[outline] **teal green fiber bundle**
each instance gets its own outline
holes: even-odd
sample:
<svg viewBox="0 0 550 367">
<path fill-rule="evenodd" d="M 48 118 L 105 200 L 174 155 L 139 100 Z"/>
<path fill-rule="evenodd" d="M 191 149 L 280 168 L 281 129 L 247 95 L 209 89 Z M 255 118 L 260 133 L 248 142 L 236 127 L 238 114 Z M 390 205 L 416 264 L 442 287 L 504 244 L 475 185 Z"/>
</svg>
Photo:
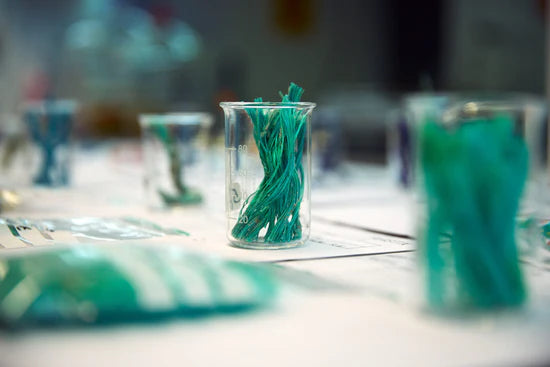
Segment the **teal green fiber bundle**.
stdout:
<svg viewBox="0 0 550 367">
<path fill-rule="evenodd" d="M 428 300 L 431 306 L 437 308 L 490 309 L 520 305 L 524 301 L 526 294 L 515 241 L 515 219 L 521 195 L 527 175 L 528 153 L 525 143 L 514 131 L 513 121 L 506 115 L 492 118 L 462 121 L 451 127 L 445 127 L 435 121 L 427 121 L 420 130 L 420 159 L 427 199 L 427 221 L 421 250 L 427 267 Z"/>
<path fill-rule="evenodd" d="M 262 240 L 267 243 L 278 243 L 289 242 L 301 239 L 302 235 L 302 227 L 299 217 L 299 213 L 304 191 L 304 169 L 302 163 L 302 155 L 305 143 L 306 125 L 307 118 L 306 113 L 294 108 L 284 108 L 280 109 L 265 107 L 267 108 L 248 108 L 247 112 L 253 122 L 253 135 L 264 170 L 264 177 L 255 193 L 247 198 L 239 214 L 239 219 L 232 230 L 232 234 L 235 238 L 251 242 L 259 241 L 261 231 L 265 228 L 265 235 Z M 282 96 L 282 103 L 299 102 L 304 90 L 292 82 L 287 94 Z M 254 102 L 262 102 L 262 98 L 257 98 Z"/>
<path fill-rule="evenodd" d="M 185 185 L 182 178 L 183 171 L 182 169 L 183 165 L 178 151 L 177 138 L 173 136 L 173 132 L 171 132 L 169 127 L 162 123 L 151 123 L 150 128 L 157 138 L 161 141 L 168 156 L 170 168 L 170 177 L 174 188 L 176 192 L 175 194 L 169 193 L 163 190 L 159 189 L 158 192 L 164 204 L 170 206 L 185 204 L 194 204 L 202 202 L 202 196 L 198 193 L 192 190 Z"/>
</svg>

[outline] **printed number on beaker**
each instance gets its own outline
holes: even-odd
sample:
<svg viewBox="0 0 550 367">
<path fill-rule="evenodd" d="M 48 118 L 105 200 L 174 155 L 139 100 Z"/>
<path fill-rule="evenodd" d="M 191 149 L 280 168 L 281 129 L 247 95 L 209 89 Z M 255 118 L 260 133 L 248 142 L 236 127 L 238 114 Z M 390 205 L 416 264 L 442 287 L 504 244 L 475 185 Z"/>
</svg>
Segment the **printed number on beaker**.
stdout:
<svg viewBox="0 0 550 367">
<path fill-rule="evenodd" d="M 230 200 L 229 203 L 231 210 L 234 210 L 239 209 L 239 205 L 242 199 L 242 194 L 241 188 L 238 182 L 233 182 L 230 187 L 229 196 Z"/>
<path fill-rule="evenodd" d="M 247 145 L 238 145 L 238 151 L 241 152 L 247 152 Z"/>
<path fill-rule="evenodd" d="M 241 194 L 240 185 L 237 183 L 233 183 L 231 186 L 230 191 L 231 189 L 231 194 L 232 202 L 235 203 L 239 203 L 241 200 Z"/>
<path fill-rule="evenodd" d="M 248 223 L 248 217 L 245 215 L 244 215 L 239 219 L 239 223 L 243 223 L 244 224 Z"/>
</svg>

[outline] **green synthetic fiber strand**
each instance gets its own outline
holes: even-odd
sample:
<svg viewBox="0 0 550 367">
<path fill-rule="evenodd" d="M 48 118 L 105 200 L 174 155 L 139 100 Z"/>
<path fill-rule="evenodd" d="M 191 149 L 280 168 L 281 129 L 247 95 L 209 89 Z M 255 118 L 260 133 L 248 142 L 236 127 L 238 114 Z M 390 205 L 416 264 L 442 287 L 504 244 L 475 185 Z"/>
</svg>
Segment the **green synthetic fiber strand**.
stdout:
<svg viewBox="0 0 550 367">
<path fill-rule="evenodd" d="M 192 204 L 202 202 L 202 196 L 198 193 L 191 191 L 184 183 L 182 177 L 182 162 L 178 151 L 177 140 L 173 135 L 169 127 L 161 123 L 151 123 L 150 126 L 151 130 L 162 143 L 165 150 L 168 156 L 170 168 L 170 175 L 171 181 L 176 193 L 172 194 L 159 189 L 157 191 L 165 205 Z"/>
<path fill-rule="evenodd" d="M 507 115 L 486 119 L 469 120 L 452 127 L 443 127 L 435 121 L 427 121 L 420 130 L 421 163 L 427 199 L 427 222 L 422 245 L 427 268 L 428 300 L 431 306 L 439 308 L 452 304 L 461 307 L 479 309 L 487 309 L 518 305 L 524 301 L 526 294 L 520 269 L 515 238 L 515 219 L 520 197 L 527 176 L 528 154 L 526 144 L 514 131 L 513 121 Z M 442 241 L 441 233 L 452 233 L 450 243 Z"/>
<path fill-rule="evenodd" d="M 295 108 L 265 108 L 248 108 L 247 112 L 253 122 L 253 135 L 264 171 L 264 176 L 257 190 L 246 199 L 240 211 L 237 223 L 232 230 L 232 235 L 237 239 L 252 242 L 260 241 L 260 231 L 265 230 L 263 241 L 269 243 L 281 243 L 302 239 L 302 226 L 299 217 L 299 213 L 304 191 L 304 169 L 302 163 L 302 153 L 304 149 L 307 117 L 306 113 Z M 303 89 L 292 82 L 288 90 L 288 94 L 282 96 L 282 103 L 299 102 L 303 93 Z M 257 98 L 254 102 L 262 102 L 262 98 Z"/>
</svg>

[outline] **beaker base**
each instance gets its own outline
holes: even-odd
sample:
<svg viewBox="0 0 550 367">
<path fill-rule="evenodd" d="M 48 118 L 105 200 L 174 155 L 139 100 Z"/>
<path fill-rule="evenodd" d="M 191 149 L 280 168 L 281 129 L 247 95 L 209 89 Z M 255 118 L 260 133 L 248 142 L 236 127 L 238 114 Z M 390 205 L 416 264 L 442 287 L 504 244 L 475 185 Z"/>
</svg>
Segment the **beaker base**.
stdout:
<svg viewBox="0 0 550 367">
<path fill-rule="evenodd" d="M 249 242 L 241 241 L 230 239 L 230 246 L 234 247 L 246 249 L 263 250 L 268 250 L 289 249 L 299 247 L 304 245 L 307 239 L 302 239 L 294 241 L 288 242 L 275 243 L 257 242 Z"/>
</svg>

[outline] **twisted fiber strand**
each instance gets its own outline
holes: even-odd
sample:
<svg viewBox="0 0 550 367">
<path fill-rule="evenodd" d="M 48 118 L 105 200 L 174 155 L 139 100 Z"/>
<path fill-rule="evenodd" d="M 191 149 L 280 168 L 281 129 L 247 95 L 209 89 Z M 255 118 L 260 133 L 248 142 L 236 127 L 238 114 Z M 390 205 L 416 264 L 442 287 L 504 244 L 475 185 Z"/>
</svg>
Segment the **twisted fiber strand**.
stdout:
<svg viewBox="0 0 550 367">
<path fill-rule="evenodd" d="M 421 132 L 421 156 L 428 207 L 428 223 L 423 243 L 428 269 L 428 297 L 432 306 L 440 307 L 446 305 L 452 292 L 456 291 L 458 306 L 482 309 L 517 305 L 522 303 L 525 297 L 525 290 L 519 264 L 515 238 L 515 218 L 527 173 L 528 152 L 524 141 L 513 132 L 513 122 L 507 115 L 489 119 L 480 119 L 462 124 L 455 129 L 446 129 L 434 121 L 428 121 Z M 452 233 L 450 247 L 441 241 L 440 233 Z"/>
<path fill-rule="evenodd" d="M 266 229 L 263 241 L 273 243 L 289 242 L 300 239 L 302 235 L 302 227 L 299 217 L 299 213 L 304 191 L 304 171 L 302 163 L 303 150 L 305 142 L 306 113 L 293 108 L 285 109 L 274 109 L 266 107 L 265 109 L 246 109 L 253 123 L 253 136 L 257 146 L 264 171 L 264 176 L 257 190 L 246 199 L 240 211 L 238 220 L 232 231 L 232 235 L 238 239 L 253 242 L 260 240 L 260 231 Z M 292 82 L 286 95 L 282 95 L 282 103 L 299 102 L 304 90 Z M 262 98 L 257 98 L 254 102 L 262 102 Z"/>
<path fill-rule="evenodd" d="M 202 196 L 198 193 L 191 190 L 186 186 L 182 177 L 183 175 L 182 161 L 178 151 L 177 140 L 170 128 L 161 122 L 155 122 L 150 125 L 150 127 L 153 132 L 162 143 L 169 159 L 170 171 L 170 178 L 176 192 L 174 195 L 161 189 L 156 189 L 163 202 L 167 205 L 190 204 L 198 203 L 202 201 Z"/>
</svg>

